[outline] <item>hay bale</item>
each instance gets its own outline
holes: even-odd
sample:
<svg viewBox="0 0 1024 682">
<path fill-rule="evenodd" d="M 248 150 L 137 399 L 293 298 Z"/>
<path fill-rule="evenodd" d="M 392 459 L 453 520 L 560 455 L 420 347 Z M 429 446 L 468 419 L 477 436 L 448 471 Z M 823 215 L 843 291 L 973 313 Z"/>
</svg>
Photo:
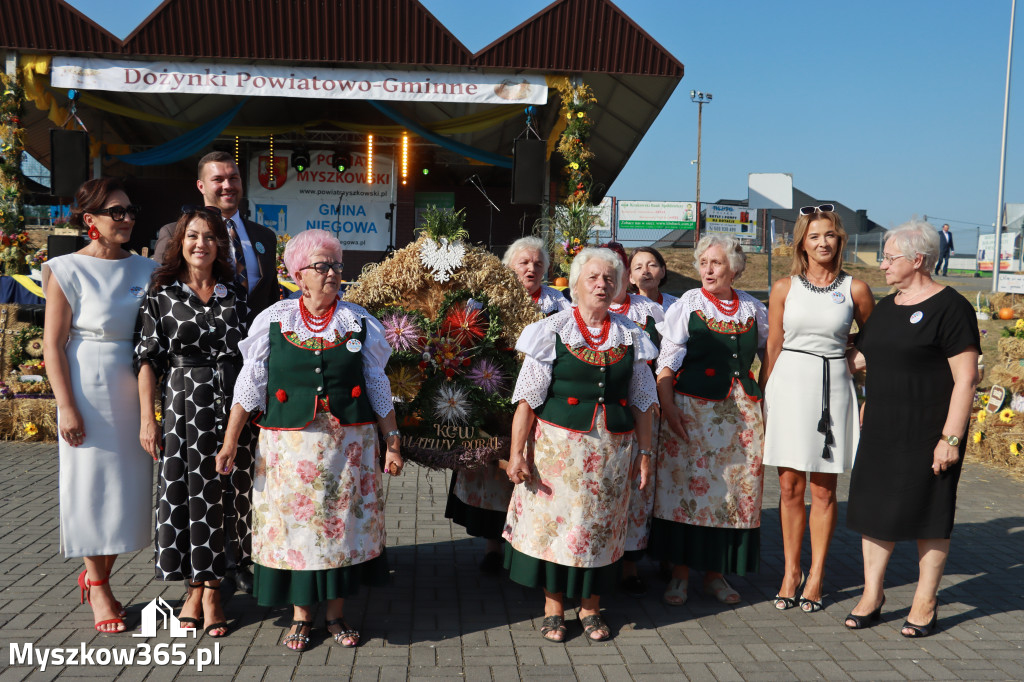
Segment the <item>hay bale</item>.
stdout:
<svg viewBox="0 0 1024 682">
<path fill-rule="evenodd" d="M 11 398 L 0 401 L 0 439 L 33 442 L 43 441 L 56 442 L 58 435 L 56 417 L 56 401 L 51 398 Z M 35 426 L 34 433 L 30 431 L 29 425 Z"/>
<path fill-rule="evenodd" d="M 997 346 L 1000 358 L 1004 362 L 1024 359 L 1024 338 L 1008 337 L 1001 337 L 998 341 Z"/>
<path fill-rule="evenodd" d="M 1024 473 L 1024 451 L 1020 454 L 1015 454 L 1011 448 L 1015 442 L 1024 446 L 1024 420 L 1019 416 L 1015 416 L 1014 421 L 1009 424 L 1003 424 L 993 415 L 989 415 L 983 425 L 979 424 L 976 418 L 972 418 L 969 431 L 966 457 L 1000 467 L 1019 475 Z M 980 442 L 975 442 L 975 433 L 980 431 L 982 435 Z"/>
<path fill-rule="evenodd" d="M 30 326 L 28 323 L 17 321 L 17 314 L 20 304 L 0 304 L 0 377 L 6 377 L 15 369 L 10 366 L 9 356 L 12 346 L 14 336 Z"/>
</svg>

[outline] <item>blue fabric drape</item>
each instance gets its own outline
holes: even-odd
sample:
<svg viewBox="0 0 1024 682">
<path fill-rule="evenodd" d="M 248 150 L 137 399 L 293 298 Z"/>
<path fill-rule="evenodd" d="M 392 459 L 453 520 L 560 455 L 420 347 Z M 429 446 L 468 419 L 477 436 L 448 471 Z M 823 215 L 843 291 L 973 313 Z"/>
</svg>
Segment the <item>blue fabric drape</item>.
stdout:
<svg viewBox="0 0 1024 682">
<path fill-rule="evenodd" d="M 438 145 L 469 158 L 499 167 L 511 169 L 513 165 L 512 158 L 496 154 L 461 143 L 433 132 L 427 129 L 381 102 L 373 100 L 367 100 L 372 106 L 395 122 L 406 127 L 410 131 L 423 138 Z"/>
<path fill-rule="evenodd" d="M 206 147 L 218 137 L 234 118 L 247 100 L 243 99 L 232 109 L 202 125 L 187 132 L 182 135 L 163 144 L 145 151 L 115 156 L 120 160 L 133 165 L 166 165 L 194 155 Z"/>
</svg>

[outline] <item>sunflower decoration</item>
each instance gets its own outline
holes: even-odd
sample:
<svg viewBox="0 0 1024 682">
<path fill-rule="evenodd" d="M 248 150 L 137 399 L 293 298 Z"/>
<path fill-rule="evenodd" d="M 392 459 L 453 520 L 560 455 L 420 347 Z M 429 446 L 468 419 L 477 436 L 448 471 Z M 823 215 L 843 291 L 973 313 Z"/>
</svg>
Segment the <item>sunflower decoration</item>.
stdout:
<svg viewBox="0 0 1024 682">
<path fill-rule="evenodd" d="M 1010 445 L 1010 450 L 1012 454 L 1016 456 L 1020 456 L 1024 448 L 1020 442 L 1012 442 Z"/>
<path fill-rule="evenodd" d="M 999 412 L 999 418 L 1002 423 L 1011 423 L 1013 418 L 1014 414 L 1013 410 L 1009 408 L 1005 408 Z"/>
<path fill-rule="evenodd" d="M 30 421 L 25 424 L 23 428 L 25 433 L 27 437 L 32 437 L 38 434 L 38 428 L 35 423 Z"/>
<path fill-rule="evenodd" d="M 403 453 L 408 459 L 432 468 L 473 469 L 485 466 L 493 459 L 507 456 L 513 409 L 510 398 L 521 360 L 513 349 L 524 326 L 542 318 L 513 272 L 504 266 L 494 254 L 466 242 L 465 214 L 433 207 L 417 240 L 394 253 L 379 265 L 368 266 L 346 293 L 345 300 L 364 307 L 380 320 L 393 351 L 385 371 L 391 383 L 398 422 L 402 425 Z"/>
<path fill-rule="evenodd" d="M 976 417 L 979 424 L 984 424 L 986 417 L 986 410 L 983 409 L 978 411 Z"/>
<path fill-rule="evenodd" d="M 984 433 L 980 431 L 976 431 L 973 435 L 972 439 L 975 444 L 981 443 L 984 437 Z"/>
</svg>

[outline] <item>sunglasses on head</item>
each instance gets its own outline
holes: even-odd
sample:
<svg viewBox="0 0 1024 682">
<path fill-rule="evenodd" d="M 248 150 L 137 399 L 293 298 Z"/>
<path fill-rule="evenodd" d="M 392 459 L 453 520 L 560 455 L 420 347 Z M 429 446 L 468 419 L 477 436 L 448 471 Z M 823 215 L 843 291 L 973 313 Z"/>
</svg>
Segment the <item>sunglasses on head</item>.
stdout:
<svg viewBox="0 0 1024 682">
<path fill-rule="evenodd" d="M 834 212 L 835 208 L 834 204 L 828 203 L 815 206 L 805 206 L 800 208 L 799 211 L 800 215 L 812 215 L 818 212 Z"/>
<path fill-rule="evenodd" d="M 301 270 L 311 269 L 321 275 L 326 275 L 332 270 L 336 275 L 340 275 L 343 270 L 343 263 L 339 262 L 317 262 L 309 265 Z"/>
<path fill-rule="evenodd" d="M 181 207 L 181 211 L 183 215 L 193 214 L 199 212 L 204 212 L 220 217 L 222 216 L 222 211 L 218 207 L 212 206 L 191 205 L 187 204 Z"/>
<path fill-rule="evenodd" d="M 137 205 L 124 206 L 116 205 L 110 207 L 86 212 L 96 215 L 106 215 L 116 222 L 122 222 L 130 215 L 134 221 L 141 212 L 141 207 Z"/>
</svg>

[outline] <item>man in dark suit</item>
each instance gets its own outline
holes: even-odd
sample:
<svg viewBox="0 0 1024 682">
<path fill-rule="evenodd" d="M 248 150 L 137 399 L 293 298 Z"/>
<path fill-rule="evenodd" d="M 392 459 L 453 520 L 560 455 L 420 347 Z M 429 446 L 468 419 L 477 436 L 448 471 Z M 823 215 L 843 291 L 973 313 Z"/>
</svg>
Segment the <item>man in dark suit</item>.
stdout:
<svg viewBox="0 0 1024 682">
<path fill-rule="evenodd" d="M 248 324 L 262 311 L 279 300 L 280 292 L 276 267 L 276 235 L 273 230 L 242 218 L 238 209 L 243 196 L 241 175 L 232 155 L 226 152 L 211 152 L 199 160 L 197 186 L 207 206 L 219 208 L 232 237 L 232 251 L 230 258 L 248 288 Z M 236 531 L 236 514 L 243 513 L 249 515 L 245 527 L 252 528 L 250 504 L 235 505 L 235 497 L 246 497 L 250 494 L 253 474 L 253 462 L 251 458 L 246 462 L 235 460 L 235 470 L 231 475 L 234 488 L 225 492 L 224 498 L 227 571 L 226 579 L 221 583 L 225 600 L 237 587 L 251 594 L 253 587 L 252 572 L 246 567 L 237 564 L 242 555 Z M 174 222 L 159 229 L 154 258 L 161 264 L 175 226 Z"/>
<path fill-rule="evenodd" d="M 950 231 L 950 226 L 945 223 L 939 233 L 940 243 L 940 250 L 939 257 L 936 263 L 935 274 L 939 276 L 941 268 L 941 275 L 946 277 L 950 255 L 954 255 L 953 236 Z"/>
<path fill-rule="evenodd" d="M 279 300 L 280 292 L 278 284 L 276 266 L 276 235 L 274 231 L 257 223 L 243 219 L 239 212 L 239 206 L 243 197 L 241 175 L 232 155 L 227 152 L 211 152 L 199 160 L 197 186 L 205 201 L 205 205 L 219 208 L 230 232 L 237 236 L 235 244 L 240 245 L 244 258 L 244 272 L 248 286 L 249 323 L 262 311 Z M 159 230 L 154 255 L 156 261 L 161 263 L 176 224 L 170 223 Z M 235 261 L 234 252 L 230 260 Z"/>
</svg>

